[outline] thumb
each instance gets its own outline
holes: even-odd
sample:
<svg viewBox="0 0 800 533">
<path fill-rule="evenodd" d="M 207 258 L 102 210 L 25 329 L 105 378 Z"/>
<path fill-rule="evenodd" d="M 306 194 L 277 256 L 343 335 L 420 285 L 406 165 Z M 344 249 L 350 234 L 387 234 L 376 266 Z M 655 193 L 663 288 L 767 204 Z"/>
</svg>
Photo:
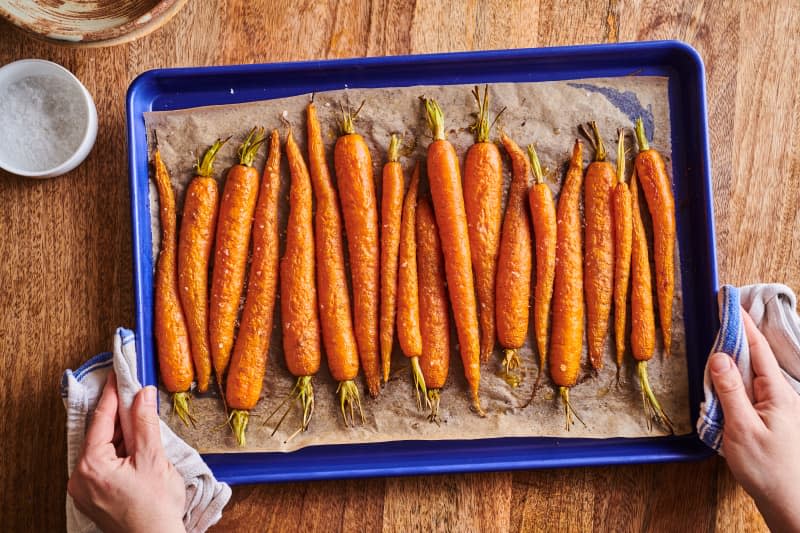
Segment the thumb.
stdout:
<svg viewBox="0 0 800 533">
<path fill-rule="evenodd" d="M 710 373 L 713 384 L 720 401 L 725 419 L 725 428 L 738 431 L 756 428 L 763 423 L 757 414 L 746 393 L 741 374 L 729 355 L 722 353 L 714 353 L 709 360 Z"/>
<path fill-rule="evenodd" d="M 160 427 L 160 421 L 157 413 L 156 404 L 157 393 L 155 387 L 149 386 L 140 390 L 134 400 L 131 412 L 132 416 L 133 442 L 134 449 L 130 454 L 136 458 L 157 458 L 163 455 L 163 446 L 161 442 Z"/>
</svg>

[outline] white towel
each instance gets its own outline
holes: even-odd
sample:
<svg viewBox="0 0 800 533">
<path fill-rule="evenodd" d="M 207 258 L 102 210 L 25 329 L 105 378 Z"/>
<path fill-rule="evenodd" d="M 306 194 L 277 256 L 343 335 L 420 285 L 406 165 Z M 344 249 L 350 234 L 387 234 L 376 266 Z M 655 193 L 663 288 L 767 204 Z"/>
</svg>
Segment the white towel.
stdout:
<svg viewBox="0 0 800 533">
<path fill-rule="evenodd" d="M 105 384 L 108 373 L 113 366 L 117 379 L 120 423 L 126 435 L 130 434 L 131 421 L 130 410 L 135 395 L 142 387 L 137 378 L 135 340 L 134 332 L 121 328 L 116 331 L 113 340 L 113 353 L 103 353 L 92 358 L 75 371 L 67 370 L 62 377 L 61 392 L 67 413 L 67 435 L 68 475 L 72 474 L 81 453 L 87 427 Z M 183 520 L 188 533 L 202 533 L 218 521 L 231 495 L 231 488 L 225 483 L 218 482 L 199 454 L 182 440 L 162 421 L 161 426 L 161 437 L 167 458 L 184 478 L 186 486 L 186 503 Z M 67 517 L 67 532 L 72 533 L 85 533 L 99 531 L 93 522 L 77 510 L 71 497 L 67 495 L 66 511 Z M 128 449 L 132 448 L 131 444 L 125 443 Z"/>
<path fill-rule="evenodd" d="M 800 319 L 796 311 L 797 302 L 795 295 L 789 287 L 781 284 L 759 284 L 737 288 L 723 285 L 718 294 L 720 321 L 720 330 L 710 353 L 722 352 L 731 355 L 743 377 L 743 382 L 748 396 L 753 400 L 752 387 L 754 375 L 750 362 L 749 346 L 745 334 L 743 319 L 741 313 L 742 308 L 749 313 L 755 324 L 765 337 L 774 352 L 785 378 L 800 395 Z M 724 428 L 724 419 L 721 407 L 710 377 L 710 368 L 706 365 L 704 377 L 705 401 L 701 404 L 697 430 L 701 440 L 722 455 L 722 439 Z"/>
</svg>

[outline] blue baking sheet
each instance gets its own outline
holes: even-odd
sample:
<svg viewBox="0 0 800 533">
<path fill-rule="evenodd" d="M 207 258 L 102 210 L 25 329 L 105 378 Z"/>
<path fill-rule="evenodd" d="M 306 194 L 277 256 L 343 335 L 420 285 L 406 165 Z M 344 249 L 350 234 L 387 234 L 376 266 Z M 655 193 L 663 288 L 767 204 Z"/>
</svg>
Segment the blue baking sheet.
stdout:
<svg viewBox="0 0 800 533">
<path fill-rule="evenodd" d="M 139 378 L 144 384 L 156 384 L 156 364 L 152 330 L 153 263 L 148 186 L 148 152 L 143 112 L 237 103 L 352 87 L 379 87 L 506 82 L 528 82 L 645 75 L 669 77 L 670 118 L 672 131 L 672 167 L 676 202 L 692 420 L 696 420 L 702 395 L 702 371 L 718 325 L 716 299 L 717 275 L 707 123 L 704 64 L 698 53 L 688 45 L 677 41 L 650 42 L 304 62 L 150 70 L 132 81 L 127 96 L 127 118 Z M 700 459 L 711 453 L 694 435 L 629 439 L 505 438 L 463 441 L 407 441 L 354 445 L 313 446 L 289 453 L 247 453 L 203 455 L 217 477 L 232 484 L 360 477 L 661 462 Z M 623 94 L 605 96 L 625 99 Z"/>
</svg>

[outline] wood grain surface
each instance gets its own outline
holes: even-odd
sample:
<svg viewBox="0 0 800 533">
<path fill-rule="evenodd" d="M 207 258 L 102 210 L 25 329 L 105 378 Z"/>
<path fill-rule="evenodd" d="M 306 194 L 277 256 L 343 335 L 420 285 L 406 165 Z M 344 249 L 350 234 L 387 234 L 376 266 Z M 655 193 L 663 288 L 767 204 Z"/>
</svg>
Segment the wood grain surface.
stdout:
<svg viewBox="0 0 800 533">
<path fill-rule="evenodd" d="M 0 172 L 0 401 L 0 529 L 7 531 L 62 531 L 66 480 L 64 416 L 57 386 L 62 371 L 109 347 L 110 334 L 117 325 L 134 325 L 134 312 L 124 110 L 125 88 L 141 72 L 153 68 L 659 39 L 682 39 L 697 48 L 706 62 L 720 279 L 729 284 L 780 280 L 800 290 L 800 136 L 796 135 L 800 110 L 800 37 L 800 13 L 796 0 L 754 1 L 543 0 L 539 2 L 454 0 L 450 2 L 398 0 L 287 1 L 193 0 L 167 26 L 129 45 L 103 49 L 64 48 L 36 41 L 0 22 L 0 64 L 29 56 L 54 60 L 76 73 L 96 99 L 100 123 L 96 147 L 85 163 L 67 176 L 45 181 L 23 179 Z M 753 503 L 733 478 L 723 460 L 713 459 L 700 463 L 422 477 L 238 487 L 217 530 L 260 531 L 514 531 L 545 530 L 751 531 L 765 527 Z"/>
</svg>

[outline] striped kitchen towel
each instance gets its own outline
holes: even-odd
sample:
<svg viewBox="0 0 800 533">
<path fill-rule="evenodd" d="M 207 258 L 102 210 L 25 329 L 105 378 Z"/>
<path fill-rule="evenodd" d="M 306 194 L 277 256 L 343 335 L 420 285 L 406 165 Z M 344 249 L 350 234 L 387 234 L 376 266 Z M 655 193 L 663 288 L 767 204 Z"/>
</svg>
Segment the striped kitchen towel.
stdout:
<svg viewBox="0 0 800 533">
<path fill-rule="evenodd" d="M 137 378 L 135 338 L 133 331 L 119 328 L 113 337 L 113 351 L 100 354 L 92 358 L 76 370 L 66 370 L 61 381 L 61 393 L 67 413 L 67 431 L 68 475 L 72 474 L 82 451 L 86 430 L 106 381 L 109 372 L 113 369 L 117 378 L 120 423 L 125 434 L 130 425 L 130 408 L 136 394 L 142 387 Z M 218 482 L 197 451 L 184 442 L 162 420 L 161 425 L 161 437 L 167 458 L 184 478 L 186 489 L 186 504 L 183 520 L 188 533 L 202 533 L 218 521 L 231 495 L 231 488 L 225 483 Z M 71 497 L 67 495 L 66 509 L 68 533 L 85 533 L 99 531 L 94 523 L 77 510 Z"/>
<path fill-rule="evenodd" d="M 749 313 L 757 327 L 765 336 L 773 351 L 785 377 L 792 387 L 800 394 L 800 321 L 796 309 L 797 303 L 795 295 L 789 287 L 781 284 L 758 284 L 738 288 L 726 285 L 721 288 L 718 294 L 720 321 L 720 330 L 710 353 L 722 352 L 732 357 L 743 377 L 743 382 L 749 398 L 753 399 L 752 386 L 754 375 L 750 362 L 750 354 L 741 311 Z M 704 388 L 705 400 L 701 403 L 697 429 L 700 439 L 711 448 L 723 455 L 722 442 L 724 427 L 724 415 L 710 377 L 710 370 L 707 364 L 704 376 Z"/>
</svg>

